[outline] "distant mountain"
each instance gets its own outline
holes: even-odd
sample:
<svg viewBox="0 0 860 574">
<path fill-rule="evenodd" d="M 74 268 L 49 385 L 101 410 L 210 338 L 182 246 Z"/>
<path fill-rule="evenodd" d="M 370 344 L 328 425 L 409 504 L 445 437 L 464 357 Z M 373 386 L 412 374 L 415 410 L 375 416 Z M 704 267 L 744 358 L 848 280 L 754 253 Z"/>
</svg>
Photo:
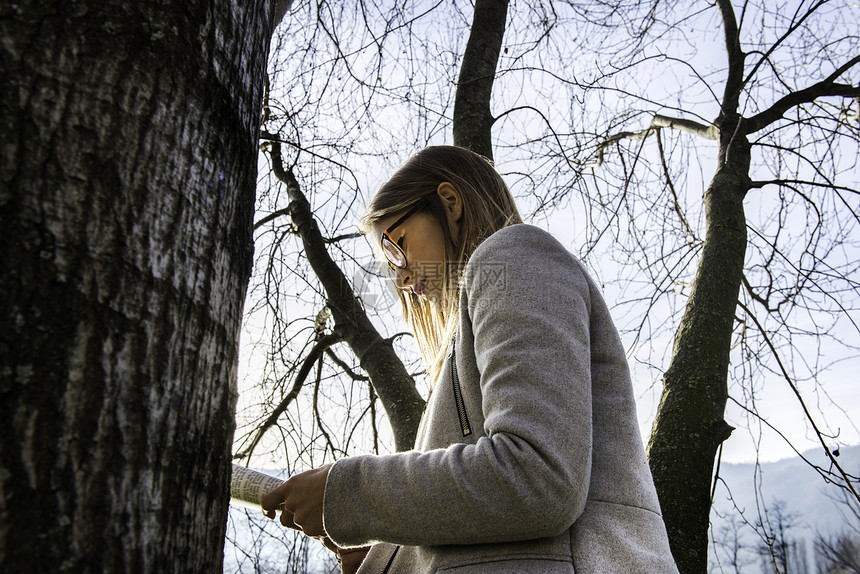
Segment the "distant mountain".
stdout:
<svg viewBox="0 0 860 574">
<path fill-rule="evenodd" d="M 735 506 L 742 511 L 746 520 L 751 524 L 769 520 L 774 529 L 781 518 L 786 530 L 786 538 L 796 542 L 799 564 L 795 571 L 802 574 L 805 566 L 807 574 L 815 574 L 813 542 L 817 533 L 832 535 L 844 531 L 846 524 L 844 509 L 835 498 L 838 493 L 834 487 L 825 483 L 824 478 L 799 456 L 772 462 L 756 464 L 722 464 L 720 470 L 721 480 L 716 489 L 711 517 L 712 527 L 710 554 L 711 572 L 735 572 L 735 568 L 725 566 L 734 545 L 731 534 L 737 530 L 742 557 L 741 562 L 746 565 L 740 572 L 761 572 L 756 550 L 761 544 L 761 539 L 749 525 L 743 524 Z M 860 473 L 860 446 L 841 447 L 837 460 L 844 470 L 855 477 Z M 830 462 L 822 449 L 802 453 L 807 460 L 825 469 L 830 468 Z M 722 571 L 717 565 L 717 558 L 723 566 Z"/>
</svg>

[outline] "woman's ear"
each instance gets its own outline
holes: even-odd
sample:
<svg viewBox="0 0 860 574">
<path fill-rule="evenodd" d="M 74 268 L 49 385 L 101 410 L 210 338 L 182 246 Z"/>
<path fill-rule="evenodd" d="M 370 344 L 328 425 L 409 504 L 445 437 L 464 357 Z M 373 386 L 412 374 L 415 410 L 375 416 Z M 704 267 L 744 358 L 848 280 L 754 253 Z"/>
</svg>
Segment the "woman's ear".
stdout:
<svg viewBox="0 0 860 574">
<path fill-rule="evenodd" d="M 463 213 L 463 204 L 462 197 L 458 190 L 449 182 L 442 182 L 437 188 L 437 193 L 440 199 L 448 219 L 448 226 L 452 241 L 456 244 L 459 240 L 460 221 Z"/>
<path fill-rule="evenodd" d="M 463 206 L 461 194 L 450 182 L 442 182 L 437 188 L 437 193 L 441 200 L 449 219 L 449 223 L 457 224 L 462 216 Z"/>
</svg>

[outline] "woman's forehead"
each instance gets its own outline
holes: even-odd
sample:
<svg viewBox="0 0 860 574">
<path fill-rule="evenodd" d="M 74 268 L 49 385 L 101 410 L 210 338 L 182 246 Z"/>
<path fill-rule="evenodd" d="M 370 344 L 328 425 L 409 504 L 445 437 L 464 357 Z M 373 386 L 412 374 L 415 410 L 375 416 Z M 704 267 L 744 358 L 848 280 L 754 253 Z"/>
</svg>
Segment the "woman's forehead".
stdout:
<svg viewBox="0 0 860 574">
<path fill-rule="evenodd" d="M 387 230 L 392 225 L 398 221 L 408 210 L 408 207 L 391 213 L 378 220 L 372 227 L 372 232 L 377 238 L 381 237 L 383 231 Z M 407 224 L 409 220 L 408 219 L 399 225 L 397 229 Z"/>
<path fill-rule="evenodd" d="M 380 243 L 382 239 L 382 234 L 396 219 L 396 215 L 394 216 L 387 216 L 379 220 L 375 223 L 371 225 L 368 234 L 369 239 L 376 244 Z"/>
</svg>

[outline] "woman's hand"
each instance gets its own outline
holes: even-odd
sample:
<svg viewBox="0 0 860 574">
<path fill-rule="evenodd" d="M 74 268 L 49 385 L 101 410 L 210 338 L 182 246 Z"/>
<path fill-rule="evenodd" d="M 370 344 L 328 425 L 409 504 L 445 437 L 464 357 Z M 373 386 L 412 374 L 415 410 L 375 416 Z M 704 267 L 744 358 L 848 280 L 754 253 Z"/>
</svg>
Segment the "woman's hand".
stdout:
<svg viewBox="0 0 860 574">
<path fill-rule="evenodd" d="M 337 555 L 341 570 L 343 574 L 353 574 L 357 571 L 371 547 L 370 546 L 355 548 L 340 548 L 327 537 L 323 537 L 319 539 L 324 545 L 328 549 Z"/>
<path fill-rule="evenodd" d="M 342 549 L 339 553 L 341 569 L 343 574 L 354 574 L 359 568 L 371 547 L 362 547 L 360 548 Z"/>
<path fill-rule="evenodd" d="M 272 520 L 275 516 L 275 509 L 283 503 L 285 510 L 282 511 L 280 520 L 283 526 L 300 530 L 306 535 L 312 537 L 321 537 L 326 535 L 323 526 L 323 503 L 326 481 L 332 464 L 321 467 L 300 473 L 291 477 L 280 486 L 264 495 L 261 502 L 265 515 Z"/>
</svg>

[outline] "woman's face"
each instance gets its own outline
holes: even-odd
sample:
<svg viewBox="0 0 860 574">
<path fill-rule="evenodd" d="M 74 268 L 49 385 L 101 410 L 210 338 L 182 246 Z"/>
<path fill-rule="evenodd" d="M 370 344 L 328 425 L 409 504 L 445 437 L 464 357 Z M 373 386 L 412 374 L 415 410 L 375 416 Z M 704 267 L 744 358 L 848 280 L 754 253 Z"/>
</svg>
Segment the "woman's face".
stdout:
<svg viewBox="0 0 860 574">
<path fill-rule="evenodd" d="M 392 272 L 398 288 L 407 289 L 435 304 L 440 301 L 442 296 L 445 265 L 448 257 L 445 238 L 441 224 L 435 215 L 426 208 L 411 215 L 388 233 L 390 237 L 406 253 L 406 268 L 395 268 Z M 459 193 L 449 184 L 442 183 L 439 187 L 439 193 L 445 207 L 452 239 L 456 242 L 461 209 Z M 404 215 L 407 209 L 380 220 L 372 229 L 377 245 L 381 244 L 382 233 Z"/>
</svg>

